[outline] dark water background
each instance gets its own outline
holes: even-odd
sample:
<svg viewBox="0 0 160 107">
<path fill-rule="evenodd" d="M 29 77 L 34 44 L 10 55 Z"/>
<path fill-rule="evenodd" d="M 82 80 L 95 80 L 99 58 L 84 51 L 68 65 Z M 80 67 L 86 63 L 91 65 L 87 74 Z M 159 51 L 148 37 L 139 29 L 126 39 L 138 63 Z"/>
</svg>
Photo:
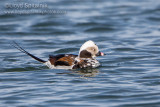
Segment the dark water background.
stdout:
<svg viewBox="0 0 160 107">
<path fill-rule="evenodd" d="M 160 0 L 32 0 L 4 0 L 0 2 L 0 63 L 0 107 L 27 106 L 48 106 L 52 107 L 60 106 L 69 107 L 73 106 L 112 107 L 142 107 L 160 107 Z M 107 56 L 96 58 L 101 62 L 102 66 L 91 71 L 93 72 L 86 73 L 83 71 L 73 70 L 75 71 L 50 69 L 15 49 L 10 44 L 13 40 L 16 41 L 27 50 L 33 54 L 46 60 L 47 60 L 49 54 L 69 53 L 78 54 L 79 48 L 86 40 L 94 40 L 102 52 L 107 53 Z M 42 3 L 48 5 L 48 9 L 64 11 L 68 12 L 64 14 L 21 14 L 6 14 L 5 11 L 14 10 L 25 10 L 23 9 L 7 8 L 5 4 L 9 3 L 14 4 L 23 3 Z M 26 10 L 45 10 L 45 8 L 31 9 L 25 9 Z"/>
</svg>

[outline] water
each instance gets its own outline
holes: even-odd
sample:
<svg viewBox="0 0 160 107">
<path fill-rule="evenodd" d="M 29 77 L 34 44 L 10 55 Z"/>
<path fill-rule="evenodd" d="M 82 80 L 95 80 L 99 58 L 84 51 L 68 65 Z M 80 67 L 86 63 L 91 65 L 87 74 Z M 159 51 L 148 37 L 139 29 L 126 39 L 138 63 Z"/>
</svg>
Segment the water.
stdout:
<svg viewBox="0 0 160 107">
<path fill-rule="evenodd" d="M 65 106 L 91 106 L 95 107 L 99 106 L 104 107 L 131 107 L 141 106 L 150 107 L 160 107 L 160 71 L 159 67 L 160 63 L 160 1 L 156 0 L 100 0 L 102 1 L 90 0 L 89 1 L 81 0 L 73 1 L 75 0 L 44 0 L 33 1 L 29 0 L 25 1 L 15 0 L 14 1 L 7 0 L 3 1 L 0 1 L 0 7 L 1 11 L 0 18 L 0 59 L 1 63 L 0 76 L 0 107 L 27 106 Z M 88 72 L 80 70 L 65 70 L 49 69 L 45 66 L 22 53 L 17 50 L 10 45 L 11 41 L 16 41 L 28 51 L 37 56 L 46 60 L 47 60 L 49 54 L 69 53 L 78 54 L 79 47 L 87 40 L 93 40 L 99 47 L 101 51 L 106 53 L 107 56 L 97 58 L 101 63 L 103 65 Z M 15 10 L 14 8 L 10 9 L 5 7 L 6 3 L 45 3 L 48 5 L 48 9 L 65 11 L 68 13 L 60 14 L 21 14 L 5 14 L 4 11 Z M 38 8 L 37 10 L 44 10 L 44 8 Z M 20 11 L 24 9 L 16 9 Z"/>
</svg>

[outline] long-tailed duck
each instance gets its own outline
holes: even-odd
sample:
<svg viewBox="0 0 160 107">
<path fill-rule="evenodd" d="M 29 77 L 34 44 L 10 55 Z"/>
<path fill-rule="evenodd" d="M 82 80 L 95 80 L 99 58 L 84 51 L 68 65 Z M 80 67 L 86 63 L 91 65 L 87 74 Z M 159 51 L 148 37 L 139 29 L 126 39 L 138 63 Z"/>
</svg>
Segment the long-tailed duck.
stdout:
<svg viewBox="0 0 160 107">
<path fill-rule="evenodd" d="M 15 41 L 13 45 L 13 46 L 22 52 L 28 55 L 34 59 L 46 65 L 51 69 L 70 69 L 87 68 L 95 68 L 99 66 L 101 64 L 94 58 L 97 56 L 104 56 L 105 54 L 99 51 L 98 46 L 92 41 L 90 40 L 86 42 L 81 46 L 79 53 L 79 55 L 67 54 L 53 55 L 49 55 L 49 60 L 47 61 L 45 61 L 31 54 L 18 45 Z"/>
</svg>

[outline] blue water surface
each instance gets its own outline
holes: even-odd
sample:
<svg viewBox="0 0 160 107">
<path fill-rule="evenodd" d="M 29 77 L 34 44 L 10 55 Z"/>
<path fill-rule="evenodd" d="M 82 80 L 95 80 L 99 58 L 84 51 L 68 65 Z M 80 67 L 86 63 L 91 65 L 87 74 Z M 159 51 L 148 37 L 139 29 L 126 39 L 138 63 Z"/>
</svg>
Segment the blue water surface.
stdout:
<svg viewBox="0 0 160 107">
<path fill-rule="evenodd" d="M 25 107 L 30 106 L 55 107 L 59 106 L 64 107 L 78 106 L 105 107 L 160 107 L 160 0 L 32 0 L 4 0 L 0 2 L 0 73 L 0 107 Z M 64 53 L 77 54 L 81 45 L 88 40 L 93 40 L 98 45 L 100 50 L 107 54 L 106 56 L 96 58 L 100 61 L 101 66 L 95 69 L 89 70 L 67 70 L 49 69 L 44 65 L 34 60 L 10 45 L 13 40 L 17 42 L 28 51 L 37 56 L 45 60 L 48 60 L 48 55 L 51 54 L 55 55 Z M 39 5 L 41 4 L 46 6 L 37 8 L 33 6 L 35 4 Z M 29 4 L 33 5 L 29 8 L 23 7 Z M 40 13 L 35 13 L 36 10 Z M 21 5 L 22 7 L 16 7 Z"/>
</svg>

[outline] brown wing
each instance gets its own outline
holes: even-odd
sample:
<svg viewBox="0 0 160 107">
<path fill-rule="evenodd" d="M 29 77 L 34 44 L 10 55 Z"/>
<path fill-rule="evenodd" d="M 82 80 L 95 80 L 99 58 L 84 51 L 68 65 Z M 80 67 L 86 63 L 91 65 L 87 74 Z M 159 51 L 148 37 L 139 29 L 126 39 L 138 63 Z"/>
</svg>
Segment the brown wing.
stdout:
<svg viewBox="0 0 160 107">
<path fill-rule="evenodd" d="M 57 65 L 62 66 L 71 66 L 74 62 L 74 60 L 77 55 L 67 54 L 69 55 L 61 54 L 63 55 L 51 56 L 50 54 L 49 60 L 52 65 L 59 66 Z"/>
</svg>

